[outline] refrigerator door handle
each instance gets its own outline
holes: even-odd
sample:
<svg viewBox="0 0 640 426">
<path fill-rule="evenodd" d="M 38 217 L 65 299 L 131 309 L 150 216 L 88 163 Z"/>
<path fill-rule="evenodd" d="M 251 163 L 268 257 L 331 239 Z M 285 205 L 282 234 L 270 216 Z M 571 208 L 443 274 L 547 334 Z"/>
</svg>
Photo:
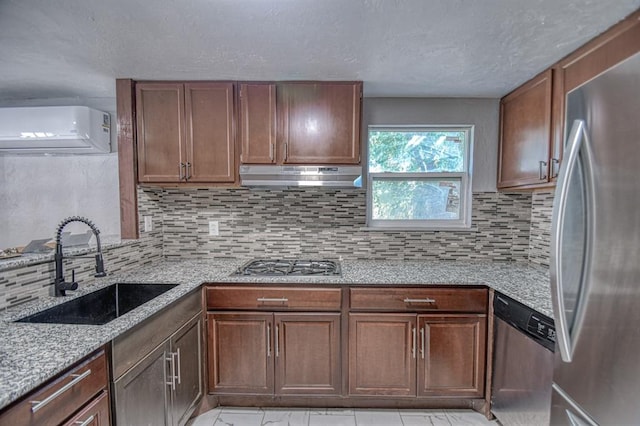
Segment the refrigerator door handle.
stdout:
<svg viewBox="0 0 640 426">
<path fill-rule="evenodd" d="M 565 156 L 559 172 L 555 197 L 556 203 L 553 210 L 553 225 L 551 247 L 551 277 L 552 297 L 555 309 L 555 317 L 557 337 L 557 345 L 560 351 L 561 357 L 564 362 L 572 362 L 572 347 L 571 336 L 565 310 L 562 276 L 562 247 L 563 227 L 565 218 L 570 178 L 576 168 L 585 133 L 585 122 L 581 120 L 575 120 L 568 138 L 568 152 Z"/>
</svg>

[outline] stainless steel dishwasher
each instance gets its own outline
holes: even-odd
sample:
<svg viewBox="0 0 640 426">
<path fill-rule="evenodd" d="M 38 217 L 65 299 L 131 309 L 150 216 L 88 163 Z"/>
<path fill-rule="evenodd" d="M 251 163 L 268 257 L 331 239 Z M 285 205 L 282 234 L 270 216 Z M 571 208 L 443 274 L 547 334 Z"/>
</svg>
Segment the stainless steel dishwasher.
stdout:
<svg viewBox="0 0 640 426">
<path fill-rule="evenodd" d="M 550 415 L 555 341 L 555 330 L 553 320 L 510 298 L 496 292 L 494 299 L 494 358 L 491 402 L 493 415 L 505 426 L 518 426 L 549 425 Z"/>
</svg>

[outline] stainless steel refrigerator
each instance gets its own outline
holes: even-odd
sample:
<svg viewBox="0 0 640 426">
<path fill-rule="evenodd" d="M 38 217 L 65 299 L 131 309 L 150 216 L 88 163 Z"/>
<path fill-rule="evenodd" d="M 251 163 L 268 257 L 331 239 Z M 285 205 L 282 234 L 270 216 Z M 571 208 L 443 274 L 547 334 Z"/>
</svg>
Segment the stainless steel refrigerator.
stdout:
<svg viewBox="0 0 640 426">
<path fill-rule="evenodd" d="M 568 94 L 566 115 L 568 132 L 554 200 L 551 253 L 551 279 L 558 347 L 555 353 L 554 376 L 551 416 L 551 425 L 640 425 L 640 54 L 636 54 Z"/>
</svg>

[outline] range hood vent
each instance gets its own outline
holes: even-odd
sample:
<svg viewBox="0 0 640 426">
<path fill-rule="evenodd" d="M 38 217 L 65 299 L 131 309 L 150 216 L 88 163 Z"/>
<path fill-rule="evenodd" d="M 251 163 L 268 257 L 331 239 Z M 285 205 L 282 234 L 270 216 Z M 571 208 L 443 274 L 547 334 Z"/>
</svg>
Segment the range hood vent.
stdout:
<svg viewBox="0 0 640 426">
<path fill-rule="evenodd" d="M 0 155 L 39 154 L 103 154 L 111 152 L 110 145 L 110 114 L 82 106 L 57 106 L 55 107 L 34 107 L 0 108 Z"/>
<path fill-rule="evenodd" d="M 240 168 L 241 185 L 251 187 L 293 187 L 320 186 L 340 188 L 348 188 L 361 187 L 361 178 L 362 170 L 361 166 L 338 166 L 330 165 L 326 166 L 252 165 L 242 165 Z"/>
</svg>

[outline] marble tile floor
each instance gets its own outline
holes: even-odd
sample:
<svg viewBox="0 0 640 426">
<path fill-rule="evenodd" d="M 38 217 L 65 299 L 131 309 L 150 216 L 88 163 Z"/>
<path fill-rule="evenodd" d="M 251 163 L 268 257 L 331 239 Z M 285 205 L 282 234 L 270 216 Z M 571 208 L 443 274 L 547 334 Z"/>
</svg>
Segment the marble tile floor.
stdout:
<svg viewBox="0 0 640 426">
<path fill-rule="evenodd" d="M 253 408 L 219 407 L 205 413 L 190 421 L 186 426 L 496 426 L 500 424 L 495 421 L 489 421 L 482 415 L 471 410 L 407 410 L 385 409 L 336 409 L 294 408 L 290 409 L 276 408 Z"/>
</svg>

